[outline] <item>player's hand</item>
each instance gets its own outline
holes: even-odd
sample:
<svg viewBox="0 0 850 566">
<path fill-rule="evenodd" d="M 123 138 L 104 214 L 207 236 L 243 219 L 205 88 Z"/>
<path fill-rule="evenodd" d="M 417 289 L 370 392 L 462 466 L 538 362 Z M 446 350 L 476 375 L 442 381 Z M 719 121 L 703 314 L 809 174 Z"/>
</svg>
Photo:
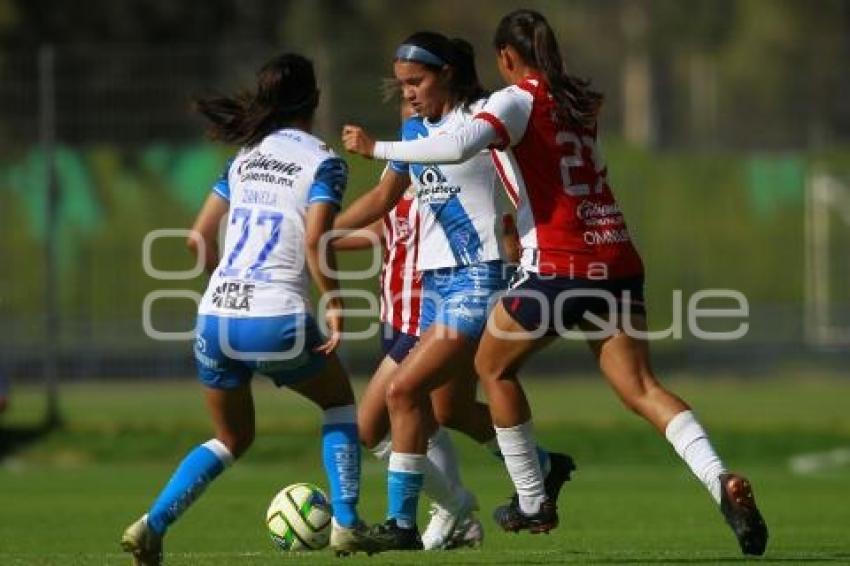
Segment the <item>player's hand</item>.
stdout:
<svg viewBox="0 0 850 566">
<path fill-rule="evenodd" d="M 315 348 L 313 352 L 329 355 L 334 352 L 341 342 L 343 327 L 342 305 L 338 305 L 331 301 L 327 306 L 325 314 L 325 318 L 328 329 L 328 339 L 321 345 Z"/>
<path fill-rule="evenodd" d="M 342 139 L 344 147 L 347 151 L 361 155 L 368 158 L 372 158 L 374 154 L 375 141 L 362 127 L 351 125 L 344 125 L 342 132 Z"/>
</svg>

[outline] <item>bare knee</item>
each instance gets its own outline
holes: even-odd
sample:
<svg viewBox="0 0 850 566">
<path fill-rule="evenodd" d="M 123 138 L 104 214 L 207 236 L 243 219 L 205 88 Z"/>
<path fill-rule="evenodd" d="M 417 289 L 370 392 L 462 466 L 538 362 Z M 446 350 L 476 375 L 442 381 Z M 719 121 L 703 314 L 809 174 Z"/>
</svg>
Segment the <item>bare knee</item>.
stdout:
<svg viewBox="0 0 850 566">
<path fill-rule="evenodd" d="M 389 431 L 387 427 L 375 422 L 374 419 L 369 419 L 360 417 L 358 420 L 358 428 L 359 440 L 364 447 L 370 450 L 376 447 L 387 435 Z"/>
<path fill-rule="evenodd" d="M 481 355 L 479 350 L 475 357 L 474 363 L 475 371 L 481 382 L 485 384 L 502 378 L 508 373 L 508 368 L 493 356 L 485 356 Z"/>
<path fill-rule="evenodd" d="M 407 410 L 418 404 L 418 398 L 422 396 L 422 392 L 405 380 L 395 380 L 388 385 L 386 396 L 387 405 L 390 411 Z"/>
<path fill-rule="evenodd" d="M 439 404 L 435 403 L 433 407 L 435 419 L 439 425 L 458 430 L 463 430 L 466 421 L 465 412 L 452 403 L 444 404 Z"/>
</svg>

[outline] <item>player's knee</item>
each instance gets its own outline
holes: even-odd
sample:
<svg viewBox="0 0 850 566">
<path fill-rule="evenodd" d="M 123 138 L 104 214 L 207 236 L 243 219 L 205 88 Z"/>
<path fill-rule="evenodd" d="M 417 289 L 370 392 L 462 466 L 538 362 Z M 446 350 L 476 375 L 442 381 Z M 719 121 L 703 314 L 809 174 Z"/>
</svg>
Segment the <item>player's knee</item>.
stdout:
<svg viewBox="0 0 850 566">
<path fill-rule="evenodd" d="M 482 381 L 498 380 L 503 373 L 503 368 L 493 356 L 482 356 L 479 349 L 479 352 L 475 355 L 474 365 L 476 373 Z"/>
<path fill-rule="evenodd" d="M 433 408 L 435 420 L 442 426 L 454 429 L 462 428 L 464 421 L 464 412 L 459 410 L 454 404 L 435 404 Z"/>
<path fill-rule="evenodd" d="M 417 396 L 419 393 L 416 388 L 409 383 L 403 380 L 396 380 L 389 384 L 386 395 L 387 406 L 391 411 L 396 410 L 404 410 L 415 405 Z"/>
<path fill-rule="evenodd" d="M 478 405 L 477 403 L 471 406 L 467 403 L 446 403 L 444 404 L 433 404 L 434 417 L 437 423 L 441 426 L 465 433 L 476 429 L 477 423 L 480 416 Z M 489 412 L 484 405 L 487 418 L 489 418 Z"/>
<path fill-rule="evenodd" d="M 362 422 L 358 424 L 358 433 L 360 442 L 365 448 L 370 450 L 376 447 L 386 435 L 386 431 L 379 431 L 377 427 L 370 423 L 364 423 Z"/>
</svg>

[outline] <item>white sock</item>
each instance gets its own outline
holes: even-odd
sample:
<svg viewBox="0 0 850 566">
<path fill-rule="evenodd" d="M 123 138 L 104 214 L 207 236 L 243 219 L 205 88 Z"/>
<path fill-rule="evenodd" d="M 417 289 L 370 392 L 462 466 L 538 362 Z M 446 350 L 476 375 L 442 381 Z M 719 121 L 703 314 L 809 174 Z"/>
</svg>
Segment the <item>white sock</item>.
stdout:
<svg viewBox="0 0 850 566">
<path fill-rule="evenodd" d="M 391 437 L 388 433 L 385 437 L 372 448 L 370 450 L 377 459 L 383 461 L 388 461 L 389 459 L 392 448 L 391 445 Z"/>
<path fill-rule="evenodd" d="M 544 480 L 537 453 L 537 447 L 533 434 L 532 424 L 530 420 L 525 423 L 509 428 L 503 428 L 495 427 L 499 447 L 509 474 L 517 491 L 521 511 L 529 515 L 537 513 L 545 499 Z"/>
<path fill-rule="evenodd" d="M 548 475 L 551 468 L 551 462 L 548 453 L 538 447 L 537 452 L 538 454 L 538 458 L 541 462 L 541 468 L 544 478 Z M 496 436 L 491 439 L 481 444 L 496 457 L 502 459 L 502 456 Z"/>
<path fill-rule="evenodd" d="M 323 417 L 323 425 L 343 424 L 357 423 L 357 419 L 356 408 L 354 404 L 332 407 L 324 410 Z"/>
<path fill-rule="evenodd" d="M 427 453 L 428 463 L 425 468 L 423 490 L 431 500 L 453 513 L 457 512 L 464 505 L 466 498 L 466 491 L 461 482 L 457 456 L 449 434 L 441 427 L 428 439 Z"/>
<path fill-rule="evenodd" d="M 234 457 L 225 444 L 217 439 L 211 439 L 204 443 L 203 446 L 211 451 L 221 462 L 226 469 L 234 462 Z"/>
<path fill-rule="evenodd" d="M 721 488 L 719 476 L 727 471 L 721 460 L 714 450 L 706 432 L 697 420 L 692 411 L 687 410 L 678 414 L 671 419 L 665 430 L 665 436 L 672 445 L 677 453 L 687 464 L 696 477 L 705 485 L 716 502 L 720 503 Z"/>
</svg>

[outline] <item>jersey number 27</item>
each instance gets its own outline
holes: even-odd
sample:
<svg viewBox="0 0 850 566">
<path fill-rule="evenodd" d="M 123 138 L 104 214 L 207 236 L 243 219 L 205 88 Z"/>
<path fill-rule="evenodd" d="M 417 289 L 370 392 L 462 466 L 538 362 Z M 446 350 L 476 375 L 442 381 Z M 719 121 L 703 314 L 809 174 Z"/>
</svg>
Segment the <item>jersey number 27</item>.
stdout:
<svg viewBox="0 0 850 566">
<path fill-rule="evenodd" d="M 555 140 L 557 144 L 565 150 L 560 162 L 560 168 L 563 187 L 566 194 L 573 197 L 588 196 L 591 191 L 590 185 L 585 182 L 589 177 L 595 180 L 593 188 L 594 195 L 602 192 L 605 183 L 604 164 L 592 137 L 588 136 L 580 137 L 573 132 L 567 131 L 561 131 L 556 134 Z M 582 180 L 576 173 L 583 170 L 590 172 L 589 176 L 586 172 Z M 589 157 L 585 158 L 585 149 L 589 150 Z M 566 149 L 571 148 L 571 153 Z"/>
</svg>

